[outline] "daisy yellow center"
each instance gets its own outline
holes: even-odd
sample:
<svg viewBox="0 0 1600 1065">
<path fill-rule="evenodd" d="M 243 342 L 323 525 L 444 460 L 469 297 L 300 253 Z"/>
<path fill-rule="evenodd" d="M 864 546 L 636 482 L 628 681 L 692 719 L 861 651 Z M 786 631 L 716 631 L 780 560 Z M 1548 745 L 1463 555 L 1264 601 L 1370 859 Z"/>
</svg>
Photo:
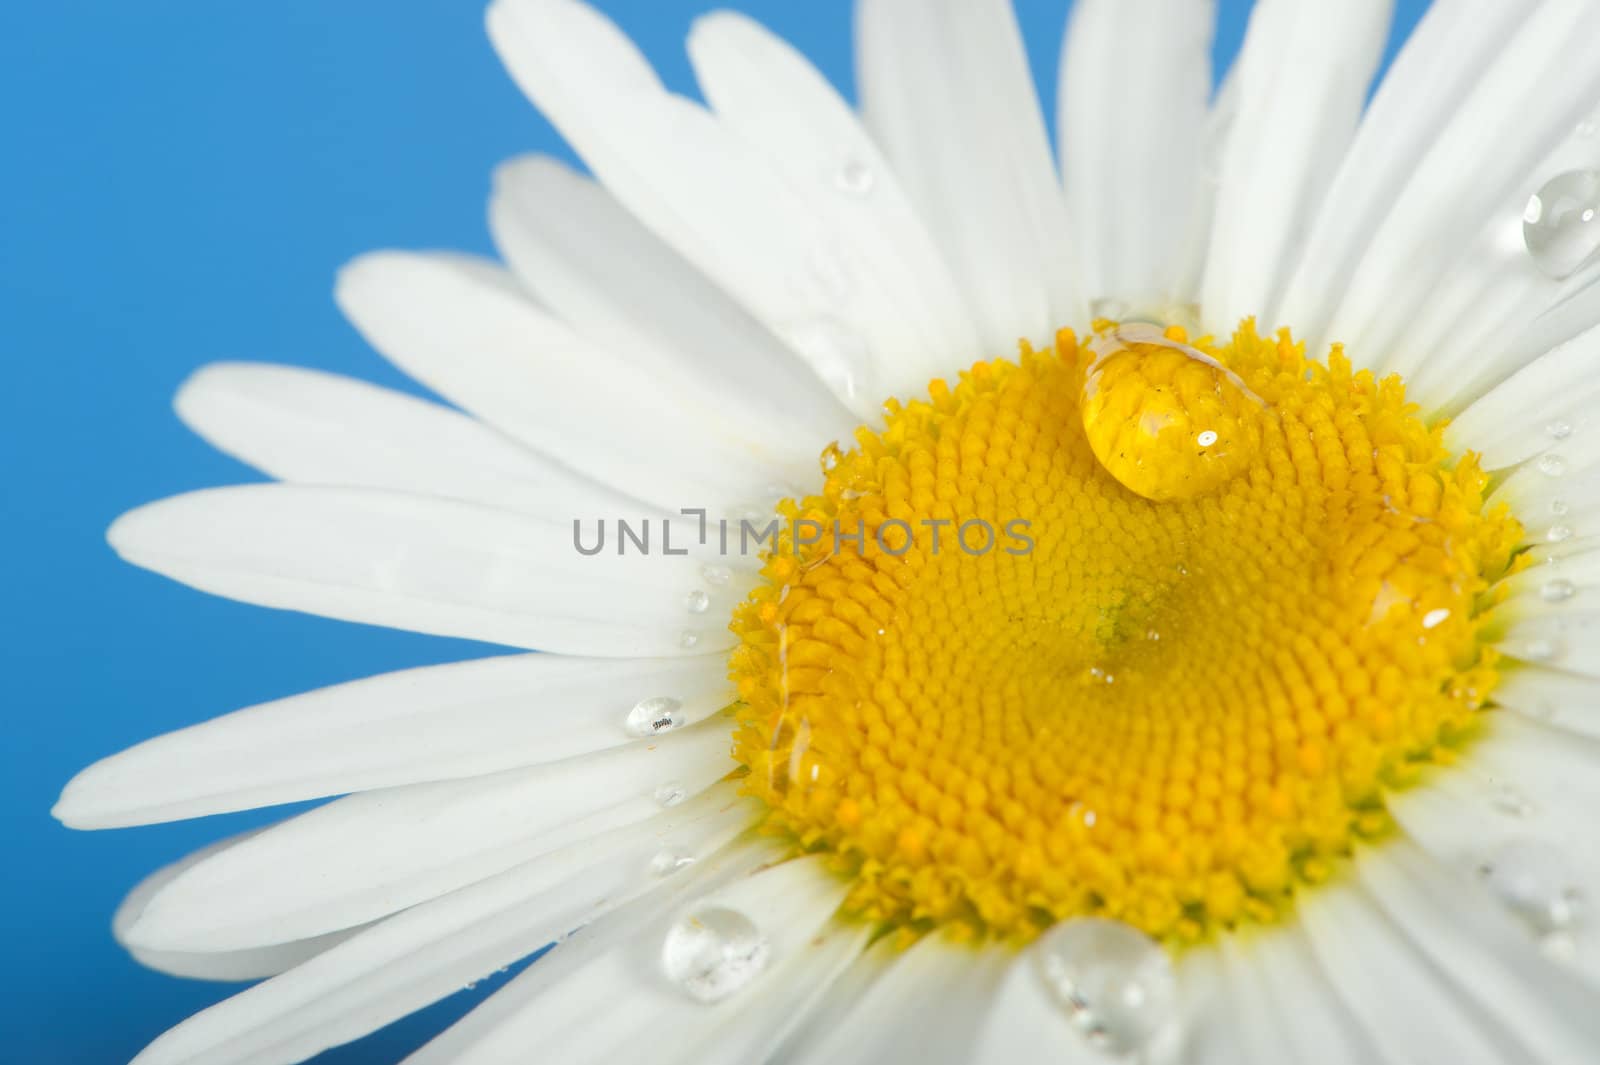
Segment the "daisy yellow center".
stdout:
<svg viewBox="0 0 1600 1065">
<path fill-rule="evenodd" d="M 764 582 L 736 612 L 737 756 L 773 827 L 809 850 L 828 852 L 855 883 L 850 906 L 865 917 L 914 926 L 957 922 L 1000 937 L 1026 939 L 1060 918 L 1100 914 L 1180 942 L 1247 919 L 1269 919 L 1359 839 L 1385 830 L 1384 795 L 1463 743 L 1497 670 L 1484 638 L 1492 582 L 1513 565 L 1518 524 L 1483 501 L 1486 479 L 1472 455 L 1452 456 L 1406 402 L 1402 383 L 1355 372 L 1337 347 L 1319 364 L 1287 337 L 1259 338 L 1248 323 L 1223 347 L 1170 330 L 1103 324 L 1086 344 L 1063 330 L 1054 349 L 975 365 L 953 386 L 936 379 L 926 400 L 888 403 L 882 431 L 858 430 L 854 450 L 828 449 L 817 494 L 783 504 L 787 530 L 765 562 Z"/>
</svg>

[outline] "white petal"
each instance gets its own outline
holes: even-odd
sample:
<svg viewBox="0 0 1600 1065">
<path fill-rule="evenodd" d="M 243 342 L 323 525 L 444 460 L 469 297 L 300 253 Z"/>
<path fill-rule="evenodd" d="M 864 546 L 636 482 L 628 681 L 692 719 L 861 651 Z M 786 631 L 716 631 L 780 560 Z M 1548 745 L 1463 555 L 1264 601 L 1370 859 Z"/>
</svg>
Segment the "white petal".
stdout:
<svg viewBox="0 0 1600 1065">
<path fill-rule="evenodd" d="M 623 498 L 516 444 L 487 426 L 448 408 L 358 380 L 303 368 L 253 363 L 217 363 L 201 369 L 184 383 L 174 403 L 186 424 L 215 447 L 283 481 L 387 488 L 507 507 L 559 520 L 577 513 L 616 511 L 625 506 Z"/>
<path fill-rule="evenodd" d="M 746 823 L 746 811 L 737 806 L 721 810 L 698 810 L 583 843 L 564 852 L 411 909 L 361 933 L 310 962 L 201 1013 L 159 1038 L 136 1060 L 142 1065 L 286 1065 L 361 1036 L 449 994 L 657 886 L 650 859 L 662 846 L 708 858 Z"/>
<path fill-rule="evenodd" d="M 1574 129 L 1585 107 L 1600 93 L 1600 67 L 1591 62 L 1592 40 L 1600 28 L 1600 12 L 1590 0 L 1549 0 L 1531 8 L 1504 38 L 1492 63 L 1473 71 L 1473 84 L 1465 99 L 1458 102 L 1405 184 L 1390 190 L 1390 208 L 1351 273 L 1351 283 L 1328 327 L 1328 337 L 1347 343 L 1364 364 L 1381 370 L 1408 372 L 1406 334 L 1419 307 L 1425 307 L 1442 274 L 1460 259 L 1491 219 L 1517 190 L 1532 167 Z"/>
<path fill-rule="evenodd" d="M 671 909 L 633 940 L 603 954 L 547 988 L 504 1023 L 455 1057 L 463 1065 L 523 1061 L 527 1047 L 536 1043 L 547 1058 L 567 1065 L 621 1061 L 701 1061 L 694 1048 L 713 1038 L 720 1026 L 737 1020 L 742 1011 L 777 1006 L 761 1016 L 774 1030 L 793 1022 L 785 1001 L 806 998 L 816 989 L 797 985 L 794 978 L 806 972 L 807 944 L 825 924 L 848 890 L 848 881 L 826 872 L 820 856 L 785 862 Z M 662 941 L 679 914 L 704 907 L 724 907 L 746 916 L 765 936 L 769 960 L 750 984 L 716 1003 L 701 1003 L 669 980 L 661 961 Z M 673 1033 L 664 1045 L 661 1032 Z"/>
<path fill-rule="evenodd" d="M 257 834 L 261 830 L 254 830 L 212 844 L 156 871 L 137 884 L 117 909 L 112 924 L 114 936 L 140 964 L 164 973 L 185 978 L 222 981 L 251 981 L 278 974 L 303 963 L 353 935 L 358 929 L 345 930 L 312 938 L 239 951 L 201 953 L 149 950 L 126 943 L 126 932 L 138 919 L 153 895 L 183 872 L 205 859 Z"/>
<path fill-rule="evenodd" d="M 1530 1055 L 1521 1060 L 1575 1062 L 1586 1060 L 1600 1043 L 1600 993 L 1541 955 L 1531 936 L 1483 892 L 1459 890 L 1463 879 L 1405 843 L 1393 843 L 1358 856 L 1357 869 L 1363 883 L 1400 930 L 1501 1032 L 1526 1048 Z"/>
<path fill-rule="evenodd" d="M 730 769 L 729 734 L 724 722 L 711 721 L 660 740 L 544 766 L 469 779 L 366 792 L 329 803 L 275 827 L 188 870 L 152 898 L 128 935 L 130 943 L 161 949 L 196 950 L 238 949 L 309 937 L 378 918 L 480 880 L 597 832 L 646 819 L 660 810 L 657 789 L 670 786 L 687 796 L 704 790 Z"/>
<path fill-rule="evenodd" d="M 1073 1025 L 1065 1008 L 1049 994 L 1033 957 L 1024 952 L 1011 960 L 997 988 L 972 1054 L 973 1065 L 1004 1065 L 1033 1060 L 1047 1060 L 1058 1065 L 1102 1065 L 1105 1057 L 1090 1045 Z"/>
<path fill-rule="evenodd" d="M 1061 66 L 1058 138 L 1073 232 L 1078 240 L 1083 289 L 1094 296 L 1133 306 L 1170 299 L 1178 287 L 1184 241 L 1193 226 L 1202 180 L 1195 163 L 1203 157 L 1212 80 L 1211 49 L 1216 10 L 1214 0 L 1174 4 L 1161 0 L 1081 0 L 1073 8 Z"/>
<path fill-rule="evenodd" d="M 547 305 L 606 350 L 630 352 L 636 362 L 650 361 L 651 375 L 716 395 L 745 437 L 758 428 L 757 442 L 774 450 L 774 467 L 814 463 L 819 440 L 848 439 L 857 421 L 794 352 L 681 256 L 642 225 L 615 198 L 593 180 L 546 156 L 523 156 L 500 166 L 495 174 L 489 221 L 497 246 L 519 278 Z"/>
<path fill-rule="evenodd" d="M 1245 316 L 1260 315 L 1262 327 L 1276 323 L 1270 316 L 1279 289 L 1301 253 L 1305 232 L 1355 131 L 1384 44 L 1393 0 L 1360 0 L 1336 5 L 1275 0 L 1254 7 L 1239 62 L 1240 107 L 1222 162 L 1210 250 L 1202 290 L 1202 310 L 1208 325 L 1226 334 Z"/>
<path fill-rule="evenodd" d="M 1312 226 L 1304 257 L 1287 288 L 1277 320 L 1291 326 L 1300 337 L 1324 338 L 1329 320 L 1362 255 L 1382 226 L 1398 193 L 1474 83 L 1493 62 L 1517 24 L 1527 17 L 1527 6 L 1492 0 L 1434 0 L 1384 75 Z"/>
<path fill-rule="evenodd" d="M 1299 923 L 1292 922 L 1283 927 L 1268 929 L 1250 939 L 1245 962 L 1256 972 L 1265 1008 L 1280 1021 L 1288 1045 L 1293 1048 L 1292 1060 L 1305 1065 L 1369 1065 L 1390 1060 L 1370 1037 L 1362 1023 L 1346 1009 L 1317 961 Z"/>
<path fill-rule="evenodd" d="M 636 739 L 623 725 L 631 708 L 645 699 L 672 699 L 679 725 L 693 724 L 736 699 L 726 678 L 726 664 L 714 656 L 672 659 L 582 659 L 526 654 L 449 664 L 381 675 L 255 706 L 150 740 L 86 768 L 67 785 L 53 815 L 74 828 L 101 828 L 158 822 L 400 785 L 481 775 L 596 752 Z"/>
<path fill-rule="evenodd" d="M 1403 1062 L 1449 1062 L 1453 1065 L 1523 1065 L 1490 1016 L 1461 1002 L 1448 977 L 1434 969 L 1429 960 L 1363 892 L 1348 883 L 1331 883 L 1302 893 L 1296 904 L 1303 925 L 1334 990 L 1371 1035 L 1372 1041 Z"/>
<path fill-rule="evenodd" d="M 714 652 L 729 645 L 731 636 L 719 631 L 737 601 L 734 582 L 705 586 L 699 563 L 690 557 L 656 555 L 581 554 L 574 545 L 574 527 L 471 504 L 366 489 L 274 484 L 205 490 L 149 504 L 121 516 L 108 532 L 108 540 L 125 559 L 206 591 L 263 605 L 424 632 L 573 654 L 645 656 Z M 686 606 L 686 595 L 704 590 L 706 610 L 693 614 Z"/>
<path fill-rule="evenodd" d="M 720 11 L 697 20 L 689 40 L 690 57 L 709 105 L 729 128 L 765 153 L 807 196 L 815 219 L 836 219 L 840 229 L 856 235 L 845 267 L 883 278 L 888 289 L 883 298 L 899 310 L 910 333 L 903 351 L 888 353 L 883 371 L 895 374 L 880 383 L 892 394 L 920 393 L 932 377 L 947 375 L 973 361 L 979 349 L 977 335 L 954 280 L 934 240 L 910 204 L 896 176 L 860 124 L 854 112 L 799 52 L 744 15 Z"/>
<path fill-rule="evenodd" d="M 603 16 L 576 0 L 496 0 L 488 14 L 489 35 L 514 78 L 613 194 L 650 228 L 732 294 L 796 350 L 860 418 L 877 420 L 883 381 L 895 380 L 897 362 L 916 350 L 921 324 L 894 300 L 897 280 L 840 215 L 817 214 L 815 190 L 802 190 L 769 160 L 699 105 L 666 92 L 638 50 Z"/>
<path fill-rule="evenodd" d="M 987 355 L 1010 355 L 1019 336 L 1040 344 L 1049 340 L 1058 326 L 1083 320 L 1084 305 L 1069 238 L 1065 203 L 1053 167 L 1043 121 L 1017 24 L 1007 0 L 864 0 L 857 8 L 858 76 L 863 114 L 922 216 L 933 229 L 972 306 Z"/>
<path fill-rule="evenodd" d="M 868 987 L 852 1009 L 800 1053 L 780 1060 L 835 1065 L 868 1065 L 879 1062 L 964 1063 L 971 1061 L 986 1016 L 1012 954 L 1006 949 L 982 948 L 932 933 L 898 956 Z M 929 1003 L 938 1003 L 938 1010 L 928 1010 Z"/>
<path fill-rule="evenodd" d="M 1494 470 L 1517 464 L 1549 449 L 1567 436 L 1587 437 L 1600 428 L 1600 418 L 1593 413 L 1600 408 L 1600 377 L 1594 370 L 1600 363 L 1600 327 L 1596 327 L 1544 354 L 1468 406 L 1446 427 L 1445 444 L 1453 452 L 1472 450 L 1482 454 L 1485 469 Z"/>
<path fill-rule="evenodd" d="M 382 252 L 363 256 L 341 270 L 335 294 L 341 308 L 375 348 L 429 388 L 542 454 L 630 496 L 646 500 L 675 513 L 680 507 L 724 507 L 762 496 L 769 484 L 787 474 L 741 440 L 718 407 L 678 388 L 673 381 L 654 378 L 626 357 L 584 338 L 532 302 L 509 274 L 487 263 L 453 255 Z"/>
<path fill-rule="evenodd" d="M 1493 696 L 1496 703 L 1556 728 L 1575 732 L 1600 740 L 1600 679 L 1545 669 L 1526 667 L 1510 671 L 1494 689 Z"/>
</svg>

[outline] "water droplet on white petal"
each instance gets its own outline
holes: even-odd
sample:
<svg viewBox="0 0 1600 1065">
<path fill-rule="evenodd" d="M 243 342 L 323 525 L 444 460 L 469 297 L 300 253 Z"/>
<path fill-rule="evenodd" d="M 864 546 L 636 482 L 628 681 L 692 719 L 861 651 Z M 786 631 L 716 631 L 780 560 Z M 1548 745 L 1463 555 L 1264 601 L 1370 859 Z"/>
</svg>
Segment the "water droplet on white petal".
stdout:
<svg viewBox="0 0 1600 1065">
<path fill-rule="evenodd" d="M 666 877 L 694 863 L 694 857 L 686 852 L 674 849 L 665 849 L 657 853 L 650 861 L 650 872 L 657 877 Z"/>
<path fill-rule="evenodd" d="M 697 646 L 700 641 L 700 633 L 695 630 L 684 630 L 681 635 L 679 642 L 681 647 L 685 649 L 691 649 Z"/>
<path fill-rule="evenodd" d="M 1584 169 L 1566 171 L 1547 181 L 1529 200 L 1523 215 L 1523 241 L 1540 272 L 1556 280 L 1567 278 L 1592 261 L 1600 250 L 1600 171 Z"/>
<path fill-rule="evenodd" d="M 1125 923 L 1101 918 L 1074 918 L 1046 932 L 1033 949 L 1038 972 L 1047 989 L 1092 1044 L 1112 1053 L 1124 1054 L 1139 1050 L 1171 1020 L 1176 1009 L 1176 985 L 1170 958 L 1154 940 Z"/>
<path fill-rule="evenodd" d="M 698 614 L 705 613 L 710 605 L 710 595 L 702 589 L 694 589 L 685 596 L 685 608 L 691 613 Z"/>
<path fill-rule="evenodd" d="M 1572 427 L 1570 423 L 1562 420 L 1552 421 L 1545 429 L 1550 437 L 1557 440 L 1563 440 L 1570 436 L 1572 432 Z"/>
<path fill-rule="evenodd" d="M 687 789 L 679 782 L 674 780 L 658 785 L 653 794 L 653 798 L 657 805 L 664 808 L 668 808 L 676 806 L 683 802 L 687 796 Z"/>
<path fill-rule="evenodd" d="M 1556 516 L 1566 516 L 1570 511 L 1570 505 L 1564 500 L 1557 499 L 1550 502 L 1549 509 L 1552 514 Z"/>
<path fill-rule="evenodd" d="M 702 577 L 708 584 L 718 587 L 726 586 L 732 578 L 731 570 L 725 566 L 713 564 L 702 565 L 701 572 Z"/>
<path fill-rule="evenodd" d="M 1583 898 L 1577 879 L 1565 854 L 1554 846 L 1535 840 L 1515 840 L 1498 849 L 1479 869 L 1486 885 L 1500 900 L 1538 932 L 1547 934 L 1570 927 L 1580 916 Z"/>
<path fill-rule="evenodd" d="M 866 378 L 870 353 L 869 346 L 862 336 L 836 319 L 823 317 L 811 320 L 780 330 L 785 339 L 809 362 L 826 383 L 842 398 L 852 400 L 873 389 L 873 383 Z"/>
<path fill-rule="evenodd" d="M 1524 646 L 1524 656 L 1529 659 L 1537 661 L 1546 661 L 1554 658 L 1558 653 L 1558 648 L 1553 641 L 1545 639 L 1535 639 L 1527 642 Z"/>
<path fill-rule="evenodd" d="M 853 196 L 864 197 L 870 195 L 876 185 L 876 175 L 867 163 L 859 159 L 852 158 L 842 163 L 835 176 L 835 185 L 842 191 Z"/>
<path fill-rule="evenodd" d="M 1577 589 L 1573 582 L 1563 579 L 1557 579 L 1546 582 L 1541 589 L 1541 597 L 1547 602 L 1559 602 L 1570 598 L 1576 594 Z"/>
<path fill-rule="evenodd" d="M 1550 452 L 1540 456 L 1536 463 L 1536 468 L 1543 474 L 1550 477 L 1559 477 L 1566 471 L 1566 460 L 1561 456 Z"/>
<path fill-rule="evenodd" d="M 719 1001 L 743 989 L 763 971 L 770 957 L 770 946 L 758 927 L 747 915 L 728 907 L 704 906 L 692 911 L 673 923 L 663 940 L 661 958 L 663 971 L 669 980 L 696 1000 L 707 1003 Z"/>
<path fill-rule="evenodd" d="M 1510 817 L 1521 818 L 1531 815 L 1534 809 L 1533 803 L 1520 791 L 1509 785 L 1502 785 L 1494 789 L 1490 797 L 1490 804 L 1493 809 L 1502 814 Z"/>
<path fill-rule="evenodd" d="M 681 726 L 685 719 L 682 713 L 682 703 L 677 699 L 664 696 L 645 698 L 635 704 L 625 719 L 625 726 L 628 732 L 635 736 L 642 737 L 661 734 Z"/>
<path fill-rule="evenodd" d="M 1566 525 L 1558 524 L 1551 527 L 1547 532 L 1546 537 L 1548 542 L 1555 543 L 1559 543 L 1569 539 L 1574 535 L 1573 529 Z"/>
</svg>

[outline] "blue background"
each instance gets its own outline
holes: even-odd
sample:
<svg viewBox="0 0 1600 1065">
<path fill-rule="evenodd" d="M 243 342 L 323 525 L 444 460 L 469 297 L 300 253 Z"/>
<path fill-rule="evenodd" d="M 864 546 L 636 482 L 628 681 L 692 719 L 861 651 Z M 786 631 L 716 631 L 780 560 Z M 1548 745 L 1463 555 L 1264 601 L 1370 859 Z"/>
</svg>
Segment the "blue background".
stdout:
<svg viewBox="0 0 1600 1065">
<path fill-rule="evenodd" d="M 210 598 L 117 562 L 101 534 L 121 510 L 186 489 L 258 478 L 188 435 L 170 412 L 170 395 L 192 369 L 221 357 L 281 361 L 343 372 L 410 389 L 337 315 L 329 293 L 335 268 L 359 252 L 384 245 L 490 250 L 483 213 L 491 167 L 519 151 L 571 155 L 504 76 L 483 34 L 480 4 L 442 0 L 281 0 L 277 3 L 60 1 L 6 4 L 0 16 L 0 103 L 6 152 L 0 166 L 0 344 L 5 362 L 0 417 L 6 483 L 0 545 L 12 564 L 0 622 L 6 737 L 0 763 L 0 823 L 7 859 L 0 885 L 0 1058 L 26 1065 L 124 1062 L 164 1028 L 231 992 L 233 986 L 183 981 L 139 969 L 110 940 L 109 918 L 123 893 L 150 870 L 264 815 L 91 834 L 61 829 L 46 812 L 73 771 L 140 739 L 256 702 L 375 672 L 484 654 L 484 647 L 268 611 Z M 853 96 L 849 0 L 734 2 L 800 46 L 837 85 Z M 602 2 L 680 91 L 695 94 L 681 42 L 690 22 L 711 0 L 613 0 Z M 319 1060 L 340 1063 L 395 1061 L 475 1001 L 469 992 Z M 1066 4 L 1060 0 L 1018 0 L 1038 82 L 1051 107 Z M 1217 57 L 1231 60 L 1243 31 L 1247 0 L 1224 0 Z M 1401 0 L 1397 35 L 1410 28 L 1426 2 Z"/>
</svg>

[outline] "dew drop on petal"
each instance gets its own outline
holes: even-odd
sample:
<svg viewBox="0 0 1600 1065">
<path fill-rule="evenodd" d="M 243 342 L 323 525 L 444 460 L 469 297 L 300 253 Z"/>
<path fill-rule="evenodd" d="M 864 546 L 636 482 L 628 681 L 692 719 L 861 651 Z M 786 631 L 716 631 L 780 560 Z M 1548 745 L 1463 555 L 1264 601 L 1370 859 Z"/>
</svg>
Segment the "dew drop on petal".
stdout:
<svg viewBox="0 0 1600 1065">
<path fill-rule="evenodd" d="M 1541 588 L 1541 597 L 1547 602 L 1559 602 L 1570 598 L 1576 594 L 1577 588 L 1570 580 L 1562 579 L 1557 579 L 1546 582 Z"/>
<path fill-rule="evenodd" d="M 1159 944 L 1143 933 L 1119 921 L 1092 917 L 1070 919 L 1049 930 L 1033 948 L 1037 971 L 1046 988 L 1091 1043 L 1111 1053 L 1124 1054 L 1140 1050 L 1171 1020 L 1176 1010 L 1176 985 L 1171 960 Z"/>
<path fill-rule="evenodd" d="M 1572 428 L 1571 424 L 1563 420 L 1557 420 L 1548 424 L 1546 428 L 1547 434 L 1552 438 L 1556 440 L 1563 440 L 1570 436 L 1572 432 Z"/>
<path fill-rule="evenodd" d="M 1566 471 L 1566 461 L 1562 456 L 1551 453 L 1547 453 L 1540 456 L 1536 463 L 1536 468 L 1543 474 L 1550 477 L 1559 477 Z"/>
<path fill-rule="evenodd" d="M 1550 179 L 1529 199 L 1523 215 L 1523 234 L 1525 246 L 1538 269 L 1553 280 L 1564 280 L 1594 260 L 1600 249 L 1600 171 L 1588 169 L 1568 170 Z"/>
<path fill-rule="evenodd" d="M 764 969 L 770 957 L 770 945 L 756 924 L 740 911 L 727 907 L 711 905 L 692 910 L 671 925 L 663 941 L 661 953 L 662 970 L 670 981 L 698 1001 L 708 1003 L 720 1001 L 748 986 Z"/>
<path fill-rule="evenodd" d="M 780 333 L 813 368 L 837 395 L 846 400 L 854 400 L 877 389 L 868 372 L 870 349 L 865 339 L 850 327 L 831 317 L 819 317 L 780 329 Z"/>
<path fill-rule="evenodd" d="M 684 630 L 681 635 L 679 642 L 681 647 L 685 649 L 692 649 L 698 645 L 700 641 L 700 633 L 695 630 Z"/>
<path fill-rule="evenodd" d="M 853 196 L 862 197 L 870 195 L 876 184 L 876 176 L 872 168 L 865 161 L 853 158 L 844 162 L 835 174 L 835 185 L 841 191 Z"/>
<path fill-rule="evenodd" d="M 1564 853 L 1552 845 L 1536 840 L 1513 840 L 1497 850 L 1478 869 L 1486 885 L 1497 898 L 1538 932 L 1547 934 L 1567 928 L 1576 922 L 1581 914 L 1583 895 L 1570 863 Z"/>
<path fill-rule="evenodd" d="M 1515 818 L 1523 818 L 1531 815 L 1534 811 L 1533 803 L 1520 791 L 1507 783 L 1495 788 L 1490 797 L 1489 801 L 1492 808 L 1503 815 Z"/>
<path fill-rule="evenodd" d="M 726 566 L 715 564 L 707 564 L 701 567 L 701 576 L 706 583 L 716 587 L 722 587 L 728 585 L 732 576 L 731 570 Z"/>
<path fill-rule="evenodd" d="M 663 808 L 669 808 L 681 804 L 687 796 L 687 789 L 679 782 L 675 780 L 658 785 L 653 794 L 653 798 L 656 804 Z"/>
<path fill-rule="evenodd" d="M 665 696 L 658 696 L 644 699 L 635 704 L 625 718 L 625 727 L 630 734 L 639 737 L 657 735 L 668 732 L 683 725 L 685 719 L 682 713 L 682 703 L 677 699 Z"/>
<path fill-rule="evenodd" d="M 1568 515 L 1570 511 L 1570 506 L 1565 500 L 1557 499 L 1550 502 L 1549 509 L 1552 514 L 1559 517 Z"/>
<path fill-rule="evenodd" d="M 1574 534 L 1572 528 L 1563 524 L 1558 524 L 1553 526 L 1547 531 L 1546 536 L 1547 541 L 1551 543 L 1558 543 L 1563 542 L 1571 538 Z"/>
<path fill-rule="evenodd" d="M 705 613 L 710 607 L 710 595 L 702 589 L 694 589 L 685 596 L 685 606 L 690 613 L 699 614 Z"/>
<path fill-rule="evenodd" d="M 684 851 L 673 849 L 664 849 L 652 857 L 650 864 L 650 872 L 657 877 L 665 877 L 677 872 L 694 863 L 693 856 Z"/>
</svg>

